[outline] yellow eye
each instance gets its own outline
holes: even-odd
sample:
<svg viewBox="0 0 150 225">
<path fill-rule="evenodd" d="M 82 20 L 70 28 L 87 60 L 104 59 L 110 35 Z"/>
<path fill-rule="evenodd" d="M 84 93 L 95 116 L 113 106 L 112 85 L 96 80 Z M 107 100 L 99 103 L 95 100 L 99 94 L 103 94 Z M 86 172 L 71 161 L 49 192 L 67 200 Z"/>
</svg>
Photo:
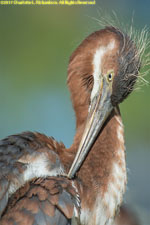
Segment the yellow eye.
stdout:
<svg viewBox="0 0 150 225">
<path fill-rule="evenodd" d="M 110 72 L 108 72 L 107 77 L 108 82 L 111 82 L 112 81 L 114 76 L 114 72 L 112 71 Z"/>
</svg>

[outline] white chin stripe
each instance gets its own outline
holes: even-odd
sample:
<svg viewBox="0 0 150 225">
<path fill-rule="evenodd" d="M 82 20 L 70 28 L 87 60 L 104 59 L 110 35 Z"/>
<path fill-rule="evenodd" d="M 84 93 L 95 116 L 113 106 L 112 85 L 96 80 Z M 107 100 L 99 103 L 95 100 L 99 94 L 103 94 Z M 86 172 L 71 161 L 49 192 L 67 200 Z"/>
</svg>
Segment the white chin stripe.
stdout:
<svg viewBox="0 0 150 225">
<path fill-rule="evenodd" d="M 101 77 L 101 67 L 102 59 L 104 55 L 108 50 L 112 50 L 115 46 L 115 42 L 114 40 L 110 42 L 107 46 L 102 46 L 98 48 L 100 49 L 97 49 L 94 55 L 93 59 L 93 63 L 94 71 L 93 70 L 94 83 L 93 88 L 91 94 L 91 100 L 97 95 L 101 81 L 100 79 Z"/>
</svg>

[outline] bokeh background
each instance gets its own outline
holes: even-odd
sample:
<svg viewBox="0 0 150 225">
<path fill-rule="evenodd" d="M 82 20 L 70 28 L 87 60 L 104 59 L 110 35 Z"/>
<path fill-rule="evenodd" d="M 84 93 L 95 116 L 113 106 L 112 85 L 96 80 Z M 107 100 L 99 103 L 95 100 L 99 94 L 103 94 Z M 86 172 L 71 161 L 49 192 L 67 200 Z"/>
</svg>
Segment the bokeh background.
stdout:
<svg viewBox="0 0 150 225">
<path fill-rule="evenodd" d="M 101 19 L 101 15 L 100 11 L 104 11 L 109 15 L 114 9 L 117 14 L 119 19 L 126 24 L 131 23 L 131 19 L 134 11 L 134 25 L 137 29 L 141 29 L 145 26 L 150 27 L 150 0 L 102 0 L 98 1 L 95 6 L 0 6 L 0 139 L 8 135 L 28 130 L 41 132 L 54 137 L 59 141 L 63 141 L 68 148 L 71 145 L 75 131 L 75 119 L 70 100 L 69 93 L 66 85 L 67 67 L 69 57 L 71 53 L 84 38 L 92 32 L 100 28 L 99 24 L 92 18 Z M 128 187 L 124 202 L 129 204 L 138 215 L 142 225 L 148 225 L 150 220 L 150 116 L 150 85 L 144 85 L 139 91 L 135 91 L 120 107 L 125 127 L 125 134 L 127 154 L 128 178 Z M 150 81 L 150 74 L 145 78 Z"/>
</svg>

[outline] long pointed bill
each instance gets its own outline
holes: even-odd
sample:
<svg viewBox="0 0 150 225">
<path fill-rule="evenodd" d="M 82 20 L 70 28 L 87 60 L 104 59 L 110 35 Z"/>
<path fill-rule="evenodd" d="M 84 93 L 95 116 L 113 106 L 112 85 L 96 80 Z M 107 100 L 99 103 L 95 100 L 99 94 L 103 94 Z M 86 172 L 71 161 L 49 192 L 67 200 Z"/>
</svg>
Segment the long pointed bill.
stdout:
<svg viewBox="0 0 150 225">
<path fill-rule="evenodd" d="M 74 177 L 75 173 L 77 172 L 85 158 L 94 142 L 104 123 L 108 117 L 113 108 L 112 104 L 111 103 L 111 87 L 107 82 L 105 78 L 102 78 L 102 81 L 98 92 L 99 94 L 93 98 L 90 108 L 86 123 L 85 128 L 79 147 L 75 158 L 68 174 L 68 178 L 70 178 Z"/>
</svg>

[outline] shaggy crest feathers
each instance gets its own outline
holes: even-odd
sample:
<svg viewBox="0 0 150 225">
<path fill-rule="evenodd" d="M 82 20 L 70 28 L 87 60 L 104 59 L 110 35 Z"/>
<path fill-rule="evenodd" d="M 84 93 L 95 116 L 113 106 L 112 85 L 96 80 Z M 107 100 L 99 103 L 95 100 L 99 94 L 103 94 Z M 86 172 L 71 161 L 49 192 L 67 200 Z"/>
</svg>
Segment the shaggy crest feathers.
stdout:
<svg viewBox="0 0 150 225">
<path fill-rule="evenodd" d="M 149 84 L 149 82 L 144 78 L 149 74 L 150 70 L 150 40 L 149 29 L 145 26 L 142 30 L 138 30 L 135 28 L 134 27 L 133 17 L 132 15 L 131 21 L 132 22 L 127 25 L 122 22 L 114 11 L 113 10 L 111 14 L 108 14 L 102 11 L 103 10 L 98 10 L 98 17 L 101 19 L 99 19 L 92 17 L 96 22 L 97 20 L 98 25 L 100 25 L 100 29 L 101 29 L 108 26 L 115 27 L 119 28 L 117 29 L 122 33 L 123 37 L 126 33 L 130 40 L 131 40 L 135 43 L 137 51 L 137 55 L 136 53 L 134 57 L 138 57 L 140 62 L 139 66 L 140 68 L 140 72 L 139 70 L 138 76 L 131 73 L 132 74 L 127 74 L 127 76 L 123 78 L 128 80 L 129 76 L 136 76 L 137 78 L 136 84 L 134 87 L 135 90 L 139 89 L 139 88 L 145 84 Z M 131 59 L 134 60 L 135 58 Z"/>
</svg>

